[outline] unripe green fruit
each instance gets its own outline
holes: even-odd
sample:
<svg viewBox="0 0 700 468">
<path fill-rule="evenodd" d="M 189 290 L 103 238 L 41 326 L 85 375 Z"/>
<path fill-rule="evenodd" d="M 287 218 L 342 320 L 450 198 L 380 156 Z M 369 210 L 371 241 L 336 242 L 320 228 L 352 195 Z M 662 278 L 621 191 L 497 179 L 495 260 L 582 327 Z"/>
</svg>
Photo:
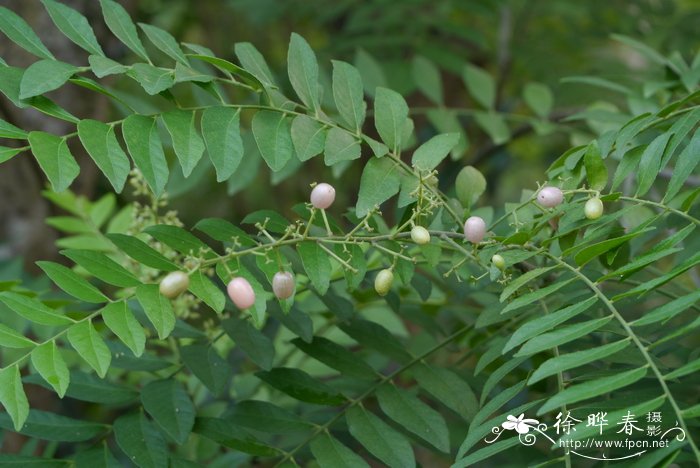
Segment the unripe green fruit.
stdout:
<svg viewBox="0 0 700 468">
<path fill-rule="evenodd" d="M 485 236 L 486 232 L 486 226 L 485 221 L 480 217 L 476 216 L 472 216 L 466 220 L 464 226 L 464 234 L 467 240 L 473 243 L 477 244 L 481 242 Z"/>
<path fill-rule="evenodd" d="M 393 281 L 394 276 L 392 271 L 389 269 L 382 269 L 377 275 L 375 279 L 374 286 L 377 293 L 381 296 L 387 295 L 391 288 Z"/>
<path fill-rule="evenodd" d="M 159 292 L 165 297 L 169 299 L 174 299 L 186 290 L 189 286 L 189 276 L 185 273 L 181 271 L 175 271 L 167 274 L 161 281 L 159 285 Z"/>
<path fill-rule="evenodd" d="M 494 256 L 493 254 L 491 261 L 494 266 L 501 270 L 502 270 L 506 267 L 504 258 L 500 255 L 499 254 L 495 254 Z"/>
<path fill-rule="evenodd" d="M 593 197 L 587 201 L 584 207 L 584 211 L 586 218 L 593 220 L 600 218 L 603 214 L 604 208 L 603 202 L 597 197 Z"/>
<path fill-rule="evenodd" d="M 330 207 L 333 203 L 335 199 L 335 191 L 334 187 L 329 184 L 325 183 L 320 183 L 314 187 L 311 193 L 310 198 L 311 203 L 315 208 L 320 209 L 326 209 Z"/>
<path fill-rule="evenodd" d="M 242 277 L 235 277 L 227 284 L 227 291 L 229 296 L 236 306 L 241 310 L 251 308 L 255 303 L 255 299 L 256 299 L 254 291 L 248 280 Z"/>
<path fill-rule="evenodd" d="M 544 186 L 539 192 L 537 196 L 537 200 L 540 205 L 544 207 L 551 208 L 557 206 L 562 203 L 563 199 L 563 193 L 559 188 L 550 186 Z"/>
<path fill-rule="evenodd" d="M 411 231 L 411 238 L 416 244 L 423 245 L 429 243 L 431 238 L 429 231 L 425 228 L 421 226 L 415 226 Z"/>
<path fill-rule="evenodd" d="M 293 295 L 295 287 L 294 276 L 289 272 L 282 271 L 275 273 L 272 282 L 272 286 L 273 292 L 278 299 L 287 299 Z"/>
</svg>

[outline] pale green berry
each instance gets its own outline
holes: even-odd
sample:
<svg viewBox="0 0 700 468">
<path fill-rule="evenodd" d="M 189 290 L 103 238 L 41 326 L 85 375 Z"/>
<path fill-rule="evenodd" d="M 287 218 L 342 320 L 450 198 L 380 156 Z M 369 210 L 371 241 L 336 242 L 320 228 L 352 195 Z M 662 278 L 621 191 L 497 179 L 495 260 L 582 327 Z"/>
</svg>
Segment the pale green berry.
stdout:
<svg viewBox="0 0 700 468">
<path fill-rule="evenodd" d="M 411 239 L 417 244 L 421 245 L 429 243 L 431 238 L 429 231 L 425 228 L 421 226 L 415 226 L 411 231 Z"/>
<path fill-rule="evenodd" d="M 381 296 L 387 295 L 391 288 L 393 281 L 394 276 L 392 271 L 389 269 L 382 269 L 377 275 L 375 279 L 374 286 L 377 293 Z"/>
<path fill-rule="evenodd" d="M 598 197 L 594 197 L 587 201 L 584 207 L 584 211 L 586 218 L 593 220 L 600 218 L 603 214 L 604 208 L 603 202 Z"/>
<path fill-rule="evenodd" d="M 169 299 L 174 299 L 186 290 L 189 286 L 189 278 L 187 274 L 181 271 L 175 271 L 167 274 L 161 281 L 159 285 L 159 290 L 162 295 Z"/>
<path fill-rule="evenodd" d="M 494 254 L 491 259 L 492 264 L 499 269 L 502 270 L 506 267 L 504 258 L 500 255 L 498 254 Z"/>
</svg>

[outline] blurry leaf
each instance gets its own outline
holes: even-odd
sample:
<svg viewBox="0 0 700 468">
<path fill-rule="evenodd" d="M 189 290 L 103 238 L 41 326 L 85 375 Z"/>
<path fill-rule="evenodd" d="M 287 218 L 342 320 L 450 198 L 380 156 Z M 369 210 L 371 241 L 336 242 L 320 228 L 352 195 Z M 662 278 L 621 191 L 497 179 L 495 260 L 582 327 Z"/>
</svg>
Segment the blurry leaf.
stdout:
<svg viewBox="0 0 700 468">
<path fill-rule="evenodd" d="M 81 142 L 90 156 L 102 172 L 108 179 L 117 193 L 121 193 L 131 168 L 130 162 L 127 156 L 122 149 L 115 135 L 114 128 L 99 121 L 88 119 L 83 119 L 78 124 L 78 135 Z"/>
<path fill-rule="evenodd" d="M 247 321 L 233 316 L 221 322 L 225 331 L 234 342 L 236 346 L 240 347 L 253 362 L 265 370 L 271 370 L 275 352 L 275 348 L 271 340 Z"/>
<path fill-rule="evenodd" d="M 355 57 L 354 64 L 361 74 L 362 82 L 364 82 L 364 89 L 366 94 L 371 97 L 375 97 L 376 89 L 377 87 L 387 87 L 387 80 L 381 66 L 374 57 L 373 57 L 363 49 L 358 49 Z"/>
<path fill-rule="evenodd" d="M 176 61 L 181 63 L 184 65 L 189 65 L 188 61 L 174 37 L 168 32 L 158 27 L 143 23 L 139 23 L 139 27 L 144 31 L 151 42 L 161 51 Z"/>
<path fill-rule="evenodd" d="M 105 440 L 100 446 L 99 446 L 76 453 L 75 458 L 75 468 L 118 468 L 121 466 L 110 450 Z"/>
<path fill-rule="evenodd" d="M 638 186 L 635 196 L 643 196 L 651 187 L 661 169 L 660 164 L 665 148 L 672 134 L 668 133 L 663 133 L 653 140 L 644 151 L 641 157 L 637 174 Z"/>
<path fill-rule="evenodd" d="M 603 190 L 607 184 L 608 174 L 607 168 L 601 155 L 597 142 L 593 141 L 588 146 L 584 155 L 584 163 L 586 170 L 586 174 L 589 185 L 592 190 Z"/>
<path fill-rule="evenodd" d="M 538 116 L 544 119 L 548 117 L 552 109 L 554 99 L 550 87 L 541 83 L 531 82 L 526 84 L 523 93 L 523 97 L 526 103 L 534 112 Z"/>
<path fill-rule="evenodd" d="M 514 356 L 518 357 L 523 356 L 529 356 L 570 342 L 583 336 L 587 336 L 594 332 L 609 322 L 614 317 L 610 316 L 604 317 L 561 327 L 551 332 L 540 334 L 528 340 Z"/>
<path fill-rule="evenodd" d="M 241 222 L 243 224 L 247 224 L 254 225 L 258 223 L 265 225 L 265 227 L 268 231 L 278 233 L 284 233 L 291 223 L 280 214 L 272 210 L 258 210 L 247 215 Z"/>
<path fill-rule="evenodd" d="M 360 142 L 355 136 L 348 132 L 336 127 L 332 127 L 328 132 L 325 140 L 324 159 L 325 165 L 330 166 L 345 161 L 350 161 L 360 158 L 361 152 L 361 147 Z"/>
<path fill-rule="evenodd" d="M 314 287 L 321 295 L 325 294 L 329 287 L 331 274 L 331 264 L 328 255 L 316 241 L 304 241 L 297 244 L 297 250 L 302 261 L 305 270 Z"/>
<path fill-rule="evenodd" d="M 142 284 L 136 288 L 136 297 L 143 308 L 146 315 L 156 330 L 161 340 L 167 338 L 175 327 L 175 316 L 170 301 L 159 293 L 158 285 L 152 284 Z"/>
<path fill-rule="evenodd" d="M 611 190 L 616 190 L 623 181 L 631 174 L 633 170 L 637 169 L 640 160 L 645 149 L 645 146 L 638 146 L 627 151 L 618 165 L 614 175 L 611 187 Z"/>
<path fill-rule="evenodd" d="M 256 376 L 268 384 L 297 400 L 320 405 L 336 406 L 346 403 L 346 398 L 331 387 L 324 383 L 312 377 L 304 371 L 294 368 L 288 368 L 281 367 L 266 371 L 256 372 Z"/>
<path fill-rule="evenodd" d="M 243 68 L 251 73 L 264 84 L 270 85 L 274 85 L 274 81 L 273 76 L 265 60 L 258 50 L 251 44 L 246 42 L 234 44 L 235 53 Z"/>
<path fill-rule="evenodd" d="M 314 457 L 320 468 L 369 468 L 369 466 L 360 456 L 350 449 L 328 434 L 321 434 L 314 438 L 310 445 L 310 448 Z"/>
<path fill-rule="evenodd" d="M 88 59 L 91 69 L 98 78 L 102 78 L 109 75 L 126 73 L 125 72 L 130 68 L 108 58 L 98 55 L 90 55 Z"/>
<path fill-rule="evenodd" d="M 83 421 L 48 412 L 32 409 L 29 414 L 25 424 L 20 433 L 27 436 L 49 441 L 66 442 L 84 442 L 100 435 L 104 435 L 110 427 L 108 425 Z M 0 413 L 0 427 L 7 429 L 12 430 L 13 426 L 9 418 L 5 413 Z"/>
<path fill-rule="evenodd" d="M 130 257 L 142 264 L 149 267 L 168 272 L 177 270 L 179 267 L 175 264 L 143 241 L 136 237 L 114 233 L 106 235 L 109 240 Z"/>
<path fill-rule="evenodd" d="M 168 454 L 166 442 L 163 437 L 149 420 L 140 412 L 121 416 L 114 422 L 113 429 L 115 438 L 118 446 L 127 456 L 129 460 L 141 468 L 160 468 L 168 465 Z"/>
<path fill-rule="evenodd" d="M 460 138 L 459 133 L 448 133 L 435 136 L 418 147 L 414 152 L 412 158 L 412 164 L 416 169 L 424 171 L 430 171 L 436 168 L 457 144 Z"/>
<path fill-rule="evenodd" d="M 4 7 L 0 7 L 0 30 L 12 41 L 25 50 L 38 57 L 45 59 L 54 59 L 53 55 L 44 45 L 26 21 L 12 11 Z"/>
<path fill-rule="evenodd" d="M 342 322 L 339 326 L 342 331 L 349 336 L 362 345 L 375 350 L 390 357 L 395 360 L 402 363 L 410 362 L 413 358 L 408 352 L 403 344 L 383 326 L 375 322 L 356 318 L 346 322 Z"/>
<path fill-rule="evenodd" d="M 189 176 L 201 158 L 205 148 L 204 143 L 195 126 L 195 112 L 177 109 L 160 115 L 170 136 L 173 144 L 173 148 L 182 168 L 185 177 Z"/>
<path fill-rule="evenodd" d="M 59 88 L 68 81 L 68 79 L 79 69 L 67 63 L 55 60 L 40 60 L 29 66 L 24 73 L 20 85 L 20 99 L 26 99 L 31 97 L 40 95 Z"/>
<path fill-rule="evenodd" d="M 142 283 L 130 272 L 103 253 L 89 250 L 70 249 L 59 252 L 70 259 L 96 277 L 109 284 L 120 287 L 126 288 L 140 285 Z"/>
<path fill-rule="evenodd" d="M 82 301 L 92 303 L 103 303 L 108 301 L 108 298 L 101 293 L 98 289 L 72 270 L 64 266 L 57 263 L 46 261 L 38 261 L 37 264 L 44 272 L 56 285 L 67 293 Z"/>
<path fill-rule="evenodd" d="M 9 123 L 4 120 L 0 119 L 0 138 L 23 139 L 27 139 L 29 133 Z"/>
<path fill-rule="evenodd" d="M 404 126 L 408 118 L 408 107 L 403 97 L 396 92 L 387 88 L 377 87 L 374 105 L 374 112 L 375 126 L 383 142 L 386 143 L 390 150 L 397 153 L 401 149 Z"/>
<path fill-rule="evenodd" d="M 81 13 L 59 2 L 52 0 L 42 0 L 43 4 L 57 28 L 74 43 L 90 53 L 98 55 L 105 55 L 95 36 L 93 30 L 88 21 Z"/>
<path fill-rule="evenodd" d="M 544 332 L 548 331 L 585 311 L 597 302 L 598 298 L 595 296 L 586 300 L 571 305 L 529 321 L 519 327 L 512 335 L 502 351 L 504 354 L 520 344 Z"/>
<path fill-rule="evenodd" d="M 413 80 L 416 84 L 419 90 L 431 100 L 435 105 L 444 105 L 443 95 L 442 82 L 439 70 L 434 63 L 422 56 L 415 56 L 411 63 Z"/>
<path fill-rule="evenodd" d="M 78 353 L 96 372 L 100 377 L 104 378 L 111 362 L 111 353 L 99 334 L 95 329 L 90 320 L 84 320 L 68 329 L 67 338 L 71 345 Z"/>
<path fill-rule="evenodd" d="M 319 154 L 323 151 L 325 143 L 326 133 L 325 126 L 313 119 L 303 114 L 295 117 L 291 126 L 291 137 L 297 155 L 300 161 L 306 161 Z"/>
<path fill-rule="evenodd" d="M 169 247 L 184 255 L 191 255 L 198 256 L 203 254 L 205 258 L 211 258 L 211 248 L 194 235 L 182 228 L 177 226 L 165 224 L 160 224 L 147 227 L 143 231 Z"/>
<path fill-rule="evenodd" d="M 463 417 L 469 419 L 475 415 L 479 406 L 473 391 L 465 381 L 460 378 L 457 374 L 450 370 L 427 365 L 425 364 L 419 364 L 412 369 L 413 374 L 419 386 L 435 398 L 435 399 Z"/>
<path fill-rule="evenodd" d="M 263 110 L 256 113 L 253 118 L 252 123 L 252 129 L 257 145 L 264 160 L 273 172 L 277 172 L 281 170 L 293 155 L 294 149 L 290 132 L 290 124 L 284 113 Z"/>
<path fill-rule="evenodd" d="M 474 116 L 476 122 L 490 137 L 495 145 L 502 145 L 510 140 L 510 131 L 502 115 L 490 112 L 478 112 L 474 114 Z"/>
<path fill-rule="evenodd" d="M 227 362 L 221 358 L 213 346 L 198 344 L 193 344 L 180 348 L 180 355 L 186 367 L 215 395 L 219 395 L 230 378 L 231 370 Z"/>
<path fill-rule="evenodd" d="M 233 422 L 216 418 L 200 417 L 196 419 L 193 431 L 198 434 L 223 446 L 242 452 L 260 456 L 275 456 L 280 454 L 275 448 L 267 446 L 262 442 L 256 439 Z"/>
<path fill-rule="evenodd" d="M 287 410 L 266 401 L 248 400 L 244 400 L 236 403 L 226 414 L 227 418 L 236 424 L 243 427 L 274 434 L 295 434 L 312 427 L 312 424 L 304 420 Z"/>
<path fill-rule="evenodd" d="M 34 348 L 31 354 L 31 360 L 32 364 L 45 381 L 51 385 L 61 399 L 64 396 L 70 380 L 69 372 L 65 362 L 59 350 L 56 345 L 55 341 L 49 341 Z"/>
<path fill-rule="evenodd" d="M 18 332 L 7 326 L 0 323 L 0 346 L 7 348 L 13 348 L 18 349 L 32 347 L 36 346 L 36 343 L 35 343 Z"/>
<path fill-rule="evenodd" d="M 31 131 L 28 137 L 32 152 L 43 171 L 52 185 L 54 191 L 61 192 L 68 188 L 68 187 L 79 174 L 80 169 L 69 149 L 65 139 L 48 133 L 37 131 Z"/>
<path fill-rule="evenodd" d="M 224 309 L 226 299 L 223 292 L 205 275 L 199 270 L 198 270 L 190 274 L 190 281 L 189 290 L 197 297 L 218 313 L 222 313 Z"/>
<path fill-rule="evenodd" d="M 576 278 L 570 278 L 566 280 L 559 279 L 558 281 L 543 288 L 535 290 L 518 297 L 511 302 L 507 304 L 505 308 L 501 311 L 501 315 L 506 313 L 526 306 L 534 302 L 547 297 L 565 286 L 572 282 Z M 539 272 L 541 275 L 542 271 Z"/>
<path fill-rule="evenodd" d="M 700 161 L 698 154 L 700 154 L 700 130 L 696 130 L 691 140 L 686 147 L 677 158 L 671 179 L 669 182 L 667 191 L 663 200 L 669 200 L 673 198 L 682 187 L 685 181 L 693 172 L 695 168 Z"/>
<path fill-rule="evenodd" d="M 144 60 L 149 61 L 148 57 L 141 41 L 138 36 L 136 28 L 127 11 L 118 3 L 112 0 L 100 0 L 100 3 L 105 22 L 112 33 L 126 46 Z"/>
<path fill-rule="evenodd" d="M 363 170 L 360 183 L 356 212 L 358 217 L 363 217 L 373 209 L 381 204 L 399 192 L 400 186 L 400 177 L 399 168 L 396 163 L 387 157 L 379 159 L 373 158 L 368 161 Z"/>
<path fill-rule="evenodd" d="M 496 91 L 495 83 L 493 77 L 484 70 L 471 64 L 466 64 L 463 69 L 462 76 L 468 91 L 474 100 L 475 100 L 482 106 L 487 109 L 493 109 L 495 103 Z"/>
<path fill-rule="evenodd" d="M 151 416 L 161 429 L 179 445 L 183 445 L 188 439 L 194 425 L 195 417 L 195 408 L 187 392 L 180 383 L 172 379 L 152 381 L 141 389 L 141 399 L 145 411 Z"/>
<path fill-rule="evenodd" d="M 390 418 L 402 427 L 426 441 L 442 452 L 447 453 L 450 449 L 448 428 L 444 419 L 439 413 L 424 403 L 420 399 L 403 389 L 399 389 L 393 385 L 382 385 L 377 391 L 378 402 L 383 412 Z"/>
<path fill-rule="evenodd" d="M 642 234 L 654 229 L 653 227 L 646 227 L 642 226 L 638 229 L 628 234 L 596 243 L 585 247 L 575 254 L 574 259 L 580 267 L 595 258 L 617 247 Z"/>
<path fill-rule="evenodd" d="M 659 65 L 667 65 L 667 59 L 658 52 L 650 47 L 630 37 L 619 34 L 612 34 L 611 37 L 615 40 L 629 46 Z"/>
<path fill-rule="evenodd" d="M 91 373 L 86 373 L 78 371 L 72 371 L 70 375 L 70 382 L 66 392 L 66 396 L 77 400 L 114 406 L 118 406 L 132 403 L 138 396 L 137 392 L 131 388 L 121 384 L 112 383 Z M 31 374 L 24 378 L 24 382 L 42 386 L 50 390 L 50 385 L 43 380 L 38 374 Z"/>
<path fill-rule="evenodd" d="M 640 318 L 632 322 L 633 327 L 648 325 L 668 320 L 683 312 L 693 305 L 697 305 L 700 300 L 700 290 L 696 290 L 696 291 L 677 298 L 667 303 L 657 307 Z"/>
<path fill-rule="evenodd" d="M 589 381 L 569 387 L 552 397 L 538 410 L 537 414 L 540 415 L 559 407 L 605 394 L 632 384 L 640 380 L 647 374 L 647 367 L 642 367 L 624 372 L 619 372 L 611 376 L 601 378 Z"/>
<path fill-rule="evenodd" d="M 189 57 L 204 61 L 213 65 L 226 73 L 230 72 L 242 78 L 242 79 L 256 90 L 262 89 L 263 85 L 259 79 L 255 75 L 233 63 L 223 59 L 205 54 L 196 54 Z M 176 74 L 178 69 L 176 65 Z"/>
<path fill-rule="evenodd" d="M 318 83 L 318 64 L 314 52 L 304 38 L 296 33 L 292 33 L 288 53 L 288 73 L 291 85 L 301 100 L 309 109 L 315 113 L 320 109 L 320 87 Z"/>
<path fill-rule="evenodd" d="M 51 326 L 57 326 L 66 325 L 74 323 L 72 319 L 55 311 L 45 305 L 40 301 L 15 292 L 5 291 L 0 294 L 0 301 L 16 313 L 28 320 L 34 323 Z"/>
<path fill-rule="evenodd" d="M 127 71 L 127 75 L 135 79 L 149 95 L 156 95 L 170 88 L 174 85 L 174 70 L 163 68 L 143 63 L 136 63 Z"/>
<path fill-rule="evenodd" d="M 345 416 L 350 434 L 373 455 L 391 468 L 408 468 L 416 466 L 413 450 L 406 438 L 372 413 L 363 408 L 354 406 L 347 411 Z"/>
<path fill-rule="evenodd" d="M 454 160 L 459 159 L 467 149 L 469 145 L 469 140 L 459 120 L 455 111 L 441 108 L 431 109 L 427 112 L 427 117 L 433 127 L 440 133 L 458 133 L 460 137 L 458 142 L 451 152 L 451 158 Z"/>
<path fill-rule="evenodd" d="M 123 135 L 130 154 L 151 189 L 157 197 L 161 195 L 168 179 L 169 171 L 155 119 L 134 114 L 126 118 L 122 126 Z"/>
<path fill-rule="evenodd" d="M 13 421 L 15 431 L 20 431 L 24 424 L 29 414 L 29 404 L 23 388 L 18 365 L 13 365 L 0 369 L 0 402 Z"/>
<path fill-rule="evenodd" d="M 363 85 L 360 73 L 355 67 L 345 62 L 339 61 L 332 61 L 333 67 L 333 95 L 336 106 L 341 118 L 346 125 L 352 129 L 360 131 L 364 123 L 366 112 L 366 104 L 363 99 Z"/>
<path fill-rule="evenodd" d="M 240 134 L 240 110 L 224 106 L 219 107 L 210 107 L 204 110 L 202 117 L 202 132 L 209 156 L 216 170 L 218 183 L 227 179 L 237 170 L 243 156 L 243 145 Z"/>
<path fill-rule="evenodd" d="M 203 218 L 195 226 L 196 229 L 206 234 L 210 237 L 221 242 L 234 242 L 236 239 L 242 246 L 254 246 L 255 242 L 241 229 L 227 221 L 219 218 Z"/>
<path fill-rule="evenodd" d="M 11 148 L 9 148 L 0 146 L 0 163 L 6 162 L 18 154 L 24 150 L 19 149 Z"/>
<path fill-rule="evenodd" d="M 619 84 L 603 78 L 587 76 L 572 76 L 560 79 L 561 83 L 587 84 L 593 86 L 617 92 L 623 94 L 631 94 L 632 92 L 629 88 Z"/>
<path fill-rule="evenodd" d="M 468 208 L 472 206 L 485 191 L 487 186 L 486 180 L 479 170 L 471 166 L 465 166 L 458 174 L 455 183 L 455 187 L 456 195 L 463 207 Z"/>
<path fill-rule="evenodd" d="M 362 379 L 373 380 L 377 374 L 364 360 L 358 358 L 356 354 L 348 350 L 342 346 L 332 341 L 322 337 L 317 336 L 309 343 L 298 338 L 291 341 L 294 345 L 306 354 L 347 376 Z"/>
</svg>

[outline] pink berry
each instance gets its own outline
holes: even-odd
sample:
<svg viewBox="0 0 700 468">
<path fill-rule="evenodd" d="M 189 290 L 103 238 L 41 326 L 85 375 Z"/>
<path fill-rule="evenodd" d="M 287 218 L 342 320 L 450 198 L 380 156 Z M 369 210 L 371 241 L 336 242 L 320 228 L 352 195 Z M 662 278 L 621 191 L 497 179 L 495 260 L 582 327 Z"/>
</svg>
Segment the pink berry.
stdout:
<svg viewBox="0 0 700 468">
<path fill-rule="evenodd" d="M 318 209 L 326 209 L 330 207 L 333 203 L 335 199 L 335 191 L 334 187 L 329 184 L 325 183 L 318 183 L 313 189 L 310 196 L 310 200 L 313 206 Z"/>
<path fill-rule="evenodd" d="M 480 217 L 476 216 L 472 216 L 465 221 L 464 228 L 464 234 L 467 239 L 471 242 L 476 244 L 481 242 L 486 234 L 486 225 L 484 220 Z"/>
<path fill-rule="evenodd" d="M 227 291 L 230 298 L 239 309 L 246 309 L 252 307 L 255 303 L 255 293 L 249 282 L 245 278 L 239 277 L 235 277 L 227 284 Z"/>
<path fill-rule="evenodd" d="M 178 296 L 186 290 L 189 286 L 189 278 L 187 274 L 181 271 L 175 271 L 167 274 L 161 281 L 159 285 L 159 290 L 161 294 L 167 298 L 172 299 Z"/>
<path fill-rule="evenodd" d="M 538 192 L 537 199 L 539 204 L 544 207 L 551 208 L 556 206 L 562 203 L 563 199 L 563 194 L 561 190 L 557 187 L 545 186 Z"/>
<path fill-rule="evenodd" d="M 286 299 L 290 297 L 294 294 L 295 285 L 294 276 L 289 272 L 281 271 L 274 274 L 272 282 L 272 288 L 275 295 L 278 299 Z"/>
</svg>

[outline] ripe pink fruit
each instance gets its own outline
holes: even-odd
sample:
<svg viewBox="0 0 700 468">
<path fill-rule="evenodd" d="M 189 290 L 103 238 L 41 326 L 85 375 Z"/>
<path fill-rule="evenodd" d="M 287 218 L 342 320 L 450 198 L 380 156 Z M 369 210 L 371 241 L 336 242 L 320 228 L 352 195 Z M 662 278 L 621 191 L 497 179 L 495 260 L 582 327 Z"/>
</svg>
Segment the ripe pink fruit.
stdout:
<svg viewBox="0 0 700 468">
<path fill-rule="evenodd" d="M 544 207 L 551 208 L 556 206 L 562 203 L 563 199 L 563 194 L 561 190 L 557 187 L 545 186 L 538 192 L 537 199 L 539 204 Z"/>
<path fill-rule="evenodd" d="M 252 307 L 255 303 L 255 293 L 248 280 L 242 277 L 235 277 L 227 284 L 227 291 L 230 298 L 239 309 L 246 309 Z"/>
<path fill-rule="evenodd" d="M 476 216 L 472 216 L 465 221 L 464 228 L 464 234 L 467 239 L 471 242 L 476 244 L 481 242 L 486 234 L 486 225 L 484 220 L 480 217 Z"/>
<path fill-rule="evenodd" d="M 290 297 L 294 294 L 295 285 L 294 276 L 290 272 L 280 271 L 273 276 L 272 285 L 273 292 L 278 299 L 286 299 Z"/>
<path fill-rule="evenodd" d="M 335 199 L 335 191 L 334 187 L 329 184 L 325 183 L 318 183 L 313 189 L 310 196 L 310 200 L 313 206 L 318 209 L 326 209 L 330 207 L 333 203 Z"/>
<path fill-rule="evenodd" d="M 189 286 L 189 278 L 187 274 L 181 271 L 175 271 L 167 274 L 161 281 L 159 285 L 159 290 L 161 294 L 167 298 L 172 299 L 178 296 L 186 290 Z"/>
</svg>

